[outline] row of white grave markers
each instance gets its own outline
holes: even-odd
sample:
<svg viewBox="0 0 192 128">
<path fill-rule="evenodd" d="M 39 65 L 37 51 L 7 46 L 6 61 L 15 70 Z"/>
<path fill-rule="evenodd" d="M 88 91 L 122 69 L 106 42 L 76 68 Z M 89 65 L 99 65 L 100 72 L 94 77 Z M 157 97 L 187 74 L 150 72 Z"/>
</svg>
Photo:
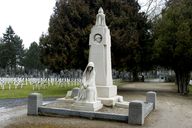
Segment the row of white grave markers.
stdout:
<svg viewBox="0 0 192 128">
<path fill-rule="evenodd" d="M 13 79 L 5 78 L 1 78 L 0 81 L 0 89 L 5 90 L 5 88 L 7 85 L 9 90 L 11 90 L 13 87 L 14 89 L 21 88 L 22 89 L 25 83 L 24 82 L 22 78 L 11 78 Z"/>
<path fill-rule="evenodd" d="M 42 79 L 36 80 L 38 79 L 32 80 L 34 79 L 29 79 L 29 84 L 33 86 L 33 90 L 47 89 L 45 88 L 52 86 L 62 87 L 73 86 L 77 86 L 81 83 L 81 79 L 77 78 L 72 79 L 66 78 L 58 78 L 60 79 L 56 78 L 51 78 L 53 79 Z"/>
<path fill-rule="evenodd" d="M 33 90 L 36 90 L 43 89 L 50 86 L 55 85 L 56 85 L 59 87 L 61 87 L 73 85 L 78 85 L 81 83 L 82 71 L 80 70 L 74 71 L 76 70 L 64 70 L 60 75 L 56 75 L 52 74 L 49 75 L 49 78 L 29 78 L 32 76 L 26 77 L 24 79 L 24 76 L 20 77 L 10 78 L 12 77 L 0 77 L 0 90 L 1 90 L 9 89 L 7 90 L 15 89 L 19 89 L 24 87 L 22 86 L 29 85 L 33 86 Z M 114 70 L 113 71 L 113 77 L 115 80 L 114 79 L 114 84 L 118 83 L 118 81 L 120 81 L 125 77 L 129 76 L 129 73 L 125 71 L 121 72 Z"/>
<path fill-rule="evenodd" d="M 24 85 L 25 86 L 32 86 L 33 90 L 36 90 L 45 89 L 50 86 L 64 87 L 71 86 L 77 86 L 81 83 L 81 79 L 79 78 L 30 78 L 26 79 L 22 78 L 0 78 L 0 88 L 1 90 L 5 90 L 6 88 L 4 87 L 8 86 L 9 91 L 10 90 L 14 88 L 14 89 L 18 89 L 18 88 L 22 89 Z"/>
</svg>

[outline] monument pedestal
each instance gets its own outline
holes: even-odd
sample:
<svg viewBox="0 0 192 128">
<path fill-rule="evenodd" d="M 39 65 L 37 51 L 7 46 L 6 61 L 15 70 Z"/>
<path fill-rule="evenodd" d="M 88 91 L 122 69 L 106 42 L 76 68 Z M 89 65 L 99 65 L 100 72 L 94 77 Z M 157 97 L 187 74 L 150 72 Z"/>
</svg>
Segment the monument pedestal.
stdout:
<svg viewBox="0 0 192 128">
<path fill-rule="evenodd" d="M 104 9 L 100 8 L 96 17 L 96 24 L 92 27 L 91 32 L 89 39 L 89 47 L 90 45 L 89 54 L 89 62 L 93 62 L 95 65 L 96 76 L 95 81 L 97 90 L 97 94 L 98 100 L 101 100 L 102 104 L 104 104 L 106 106 L 114 106 L 115 104 L 115 102 L 121 102 L 123 99 L 123 97 L 117 95 L 117 86 L 113 85 L 112 75 L 111 60 L 111 38 L 110 31 L 106 24 L 104 11 L 102 10 Z"/>
<path fill-rule="evenodd" d="M 124 97 L 117 95 L 116 96 L 108 98 L 103 98 L 99 97 L 96 99 L 100 100 L 103 105 L 111 107 L 109 106 L 115 106 L 116 103 L 120 101 L 118 100 L 123 98 Z"/>
<path fill-rule="evenodd" d="M 98 97 L 97 99 L 101 101 L 103 105 L 108 106 L 114 106 L 116 102 L 121 102 L 123 101 L 123 97 L 118 95 L 117 94 L 117 86 L 114 85 L 110 86 L 101 86 L 97 85 L 97 93 Z"/>
<path fill-rule="evenodd" d="M 88 102 L 78 101 L 73 104 L 71 109 L 85 111 L 95 111 L 93 112 L 97 111 L 103 107 L 103 103 L 102 105 L 101 101 L 92 102 Z"/>
<path fill-rule="evenodd" d="M 97 87 L 97 96 L 101 98 L 109 98 L 113 97 L 117 95 L 117 86 L 111 85 L 113 86 L 103 86 L 97 85 L 96 89 Z"/>
</svg>

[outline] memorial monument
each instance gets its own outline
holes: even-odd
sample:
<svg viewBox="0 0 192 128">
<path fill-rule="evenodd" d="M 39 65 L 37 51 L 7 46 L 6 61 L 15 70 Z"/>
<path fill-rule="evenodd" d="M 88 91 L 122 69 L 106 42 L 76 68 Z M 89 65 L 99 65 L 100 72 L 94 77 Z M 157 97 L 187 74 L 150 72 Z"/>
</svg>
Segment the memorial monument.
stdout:
<svg viewBox="0 0 192 128">
<path fill-rule="evenodd" d="M 90 45 L 89 54 L 89 62 L 93 62 L 95 64 L 96 78 L 96 84 L 98 99 L 102 101 L 103 104 L 108 106 L 115 105 L 115 102 L 124 100 L 123 99 L 122 96 L 117 96 L 117 86 L 113 85 L 112 75 L 111 60 L 111 40 L 110 31 L 106 24 L 104 11 L 102 10 L 104 9 L 100 8 L 96 17 L 96 24 L 92 27 L 91 32 L 89 39 L 89 47 Z"/>
<path fill-rule="evenodd" d="M 43 115 L 48 116 L 46 115 L 59 116 L 74 116 L 87 118 L 94 119 L 92 118 L 104 120 L 112 120 L 124 122 L 131 124 L 135 124 L 140 125 L 144 124 L 144 119 L 148 116 L 150 112 L 156 108 L 156 92 L 147 92 L 146 101 L 135 100 L 130 102 L 123 101 L 123 97 L 117 95 L 117 86 L 113 85 L 111 65 L 111 42 L 110 31 L 106 25 L 105 20 L 105 15 L 102 8 L 100 8 L 96 17 L 96 23 L 91 30 L 89 42 L 90 47 L 89 56 L 89 62 L 85 69 L 83 73 L 82 82 L 80 88 L 75 88 L 68 92 L 65 98 L 61 98 L 56 102 L 52 103 L 52 105 L 42 106 L 42 95 L 38 93 L 33 93 L 29 95 L 28 100 L 28 115 Z M 118 112 L 118 108 L 126 110 L 124 114 L 112 113 L 108 113 L 102 112 L 103 110 L 99 112 L 95 112 L 102 108 L 103 104 L 107 106 L 116 106 L 116 108 L 108 107 L 113 110 Z"/>
</svg>

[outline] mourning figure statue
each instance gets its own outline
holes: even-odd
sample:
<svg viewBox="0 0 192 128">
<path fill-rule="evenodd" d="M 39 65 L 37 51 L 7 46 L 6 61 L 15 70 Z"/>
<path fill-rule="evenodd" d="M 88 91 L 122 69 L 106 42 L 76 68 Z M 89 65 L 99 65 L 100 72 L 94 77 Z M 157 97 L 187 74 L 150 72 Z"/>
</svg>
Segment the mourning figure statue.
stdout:
<svg viewBox="0 0 192 128">
<path fill-rule="evenodd" d="M 93 62 L 89 62 L 83 73 L 82 82 L 79 93 L 78 92 L 78 96 L 77 101 L 90 102 L 95 102 L 97 97 L 97 94 L 95 82 L 95 74 L 96 76 L 94 64 Z"/>
</svg>

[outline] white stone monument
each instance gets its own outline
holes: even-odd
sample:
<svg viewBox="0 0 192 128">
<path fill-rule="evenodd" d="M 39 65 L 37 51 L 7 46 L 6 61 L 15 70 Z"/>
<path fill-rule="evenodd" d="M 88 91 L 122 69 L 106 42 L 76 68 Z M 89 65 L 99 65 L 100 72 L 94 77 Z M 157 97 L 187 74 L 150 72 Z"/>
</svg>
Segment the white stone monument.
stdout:
<svg viewBox="0 0 192 128">
<path fill-rule="evenodd" d="M 121 96 L 117 96 L 117 86 L 113 85 L 112 75 L 111 62 L 111 40 L 110 31 L 108 27 L 106 25 L 105 19 L 105 15 L 102 8 L 100 8 L 96 17 L 96 24 L 92 27 L 91 32 L 89 39 L 89 47 L 90 45 L 89 54 L 89 62 L 93 62 L 95 64 L 96 76 L 96 83 L 98 99 L 102 101 L 103 104 L 108 106 L 115 105 L 115 101 L 116 103 L 120 98 L 122 101 L 122 97 Z"/>
<path fill-rule="evenodd" d="M 97 100 L 97 91 L 95 83 L 95 69 L 94 64 L 93 62 L 89 62 L 83 74 L 82 83 L 78 94 L 77 99 L 73 105 L 72 104 L 72 109 L 78 110 L 91 111 L 96 111 L 102 108 L 103 106 L 103 104 L 101 104 L 101 101 Z"/>
</svg>

